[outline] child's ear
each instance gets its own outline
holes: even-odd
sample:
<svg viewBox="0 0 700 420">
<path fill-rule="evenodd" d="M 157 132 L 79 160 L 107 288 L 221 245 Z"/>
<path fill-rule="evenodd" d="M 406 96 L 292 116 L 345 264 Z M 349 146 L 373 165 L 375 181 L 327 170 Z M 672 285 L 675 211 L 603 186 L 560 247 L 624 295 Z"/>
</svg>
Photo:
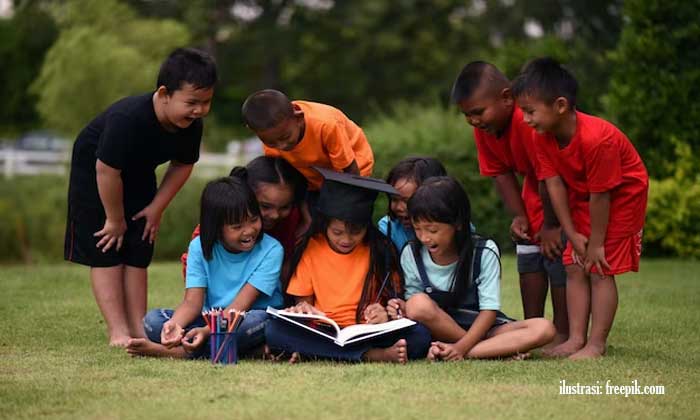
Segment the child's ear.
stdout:
<svg viewBox="0 0 700 420">
<path fill-rule="evenodd" d="M 566 113 L 569 109 L 570 108 L 569 103 L 567 98 L 563 97 L 558 97 L 557 99 L 556 97 L 554 104 L 555 110 L 559 115 Z"/>
<path fill-rule="evenodd" d="M 166 86 L 162 85 L 157 88 L 156 93 L 159 98 L 163 99 L 167 102 L 170 96 L 170 94 Z"/>
<path fill-rule="evenodd" d="M 504 101 L 509 101 L 511 104 L 514 100 L 510 86 L 505 88 L 503 88 L 500 92 L 500 98 Z"/>
</svg>

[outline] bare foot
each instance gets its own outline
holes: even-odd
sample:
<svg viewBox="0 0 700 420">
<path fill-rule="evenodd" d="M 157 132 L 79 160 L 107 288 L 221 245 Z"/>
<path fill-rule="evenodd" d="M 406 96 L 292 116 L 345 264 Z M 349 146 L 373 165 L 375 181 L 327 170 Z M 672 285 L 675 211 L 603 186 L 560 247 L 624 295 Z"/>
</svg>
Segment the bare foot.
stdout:
<svg viewBox="0 0 700 420">
<path fill-rule="evenodd" d="M 587 345 L 586 345 L 578 351 L 572 354 L 568 358 L 571 360 L 581 360 L 599 358 L 603 357 L 605 354 L 605 345 L 601 346 L 588 343 Z"/>
<path fill-rule="evenodd" d="M 578 351 L 583 347 L 585 343 L 581 341 L 575 340 L 569 338 L 567 341 L 552 348 L 542 352 L 542 355 L 546 357 L 567 357 Z"/>
<path fill-rule="evenodd" d="M 184 358 L 188 355 L 181 346 L 170 349 L 160 344 L 156 343 L 144 338 L 134 338 L 128 340 L 126 347 L 127 352 L 132 356 L 170 357 L 177 358 Z"/>
<path fill-rule="evenodd" d="M 431 361 L 431 362 L 442 361 L 442 359 L 439 355 L 440 349 L 434 344 L 433 343 L 429 349 L 427 356 L 427 359 Z"/>
<path fill-rule="evenodd" d="M 545 354 L 550 351 L 550 350 L 567 341 L 568 337 L 568 335 L 559 333 L 557 333 L 552 341 L 546 345 L 541 348 L 542 352 Z"/>
<path fill-rule="evenodd" d="M 293 352 L 291 356 L 288 361 L 289 364 L 294 364 L 303 362 L 304 360 L 299 352 Z"/>
<path fill-rule="evenodd" d="M 119 336 L 114 336 L 110 337 L 110 340 L 109 345 L 112 347 L 119 347 L 123 348 L 127 347 L 128 341 L 129 341 L 131 337 L 127 335 L 117 335 Z"/>
<path fill-rule="evenodd" d="M 408 360 L 407 353 L 407 343 L 405 339 L 400 339 L 390 347 L 386 348 L 377 348 L 367 351 L 364 356 L 365 360 L 376 362 L 389 362 L 405 364 Z"/>
</svg>

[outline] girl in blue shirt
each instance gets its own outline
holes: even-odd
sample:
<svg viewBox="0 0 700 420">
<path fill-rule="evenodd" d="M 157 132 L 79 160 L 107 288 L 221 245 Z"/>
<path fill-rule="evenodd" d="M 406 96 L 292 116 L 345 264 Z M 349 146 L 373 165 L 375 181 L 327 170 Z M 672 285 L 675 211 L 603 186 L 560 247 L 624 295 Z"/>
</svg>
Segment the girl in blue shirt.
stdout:
<svg viewBox="0 0 700 420">
<path fill-rule="evenodd" d="M 391 239 L 399 253 L 408 241 L 415 240 L 415 234 L 408 214 L 407 205 L 408 201 L 422 183 L 429 177 L 447 175 L 445 168 L 439 160 L 429 157 L 414 156 L 403 159 L 391 169 L 387 177 L 386 182 L 391 185 L 398 191 L 400 195 L 390 195 L 389 200 L 389 213 L 378 221 L 378 227 L 381 232 Z"/>
<path fill-rule="evenodd" d="M 266 306 L 281 307 L 283 302 L 279 279 L 283 256 L 283 248 L 275 239 L 263 233 L 260 210 L 255 194 L 246 183 L 245 176 L 223 178 L 210 182 L 204 189 L 201 200 L 200 226 L 201 234 L 192 240 L 189 247 L 184 301 L 174 310 L 158 309 L 150 311 L 144 319 L 144 326 L 148 339 L 130 339 L 126 350 L 133 355 L 162 356 L 182 358 L 207 357 L 209 332 L 201 315 L 202 311 L 217 307 L 247 312 L 239 330 L 237 341 L 239 354 L 244 355 L 264 344 L 264 329 L 267 319 Z"/>
<path fill-rule="evenodd" d="M 535 318 L 516 322 L 500 312 L 500 263 L 498 249 L 495 242 L 475 236 L 470 229 L 471 210 L 468 196 L 456 179 L 446 176 L 430 178 L 422 184 L 408 202 L 408 212 L 419 243 L 404 248 L 401 254 L 401 265 L 405 275 L 406 301 L 395 299 L 389 301 L 387 309 L 390 317 L 395 318 L 402 314 L 425 325 L 430 330 L 434 340 L 427 356 L 432 360 L 460 360 L 464 358 L 492 358 L 524 354 L 551 341 L 556 333 L 553 324 L 544 318 Z"/>
</svg>

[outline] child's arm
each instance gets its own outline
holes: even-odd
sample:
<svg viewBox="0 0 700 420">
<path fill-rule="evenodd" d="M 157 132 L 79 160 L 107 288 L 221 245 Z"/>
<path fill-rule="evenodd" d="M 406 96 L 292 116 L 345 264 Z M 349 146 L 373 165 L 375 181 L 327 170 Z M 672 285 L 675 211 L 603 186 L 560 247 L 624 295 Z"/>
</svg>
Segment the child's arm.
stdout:
<svg viewBox="0 0 700 420">
<path fill-rule="evenodd" d="M 121 248 L 123 237 L 127 229 L 124 213 L 123 202 L 123 182 L 121 178 L 121 170 L 115 169 L 98 159 L 96 163 L 96 178 L 99 196 L 105 210 L 106 218 L 105 223 L 102 229 L 94 234 L 94 236 L 102 237 L 96 245 L 105 252 L 114 246 L 117 251 Z"/>
<path fill-rule="evenodd" d="M 161 344 L 167 347 L 173 347 L 181 344 L 184 333 L 184 327 L 192 323 L 195 319 L 201 315 L 206 289 L 204 288 L 194 287 L 186 289 L 183 301 L 176 309 L 171 319 L 167 321 L 163 324 L 163 328 L 161 332 Z"/>
<path fill-rule="evenodd" d="M 260 291 L 250 284 L 251 283 L 246 283 L 241 289 L 231 303 L 227 306 L 226 311 L 231 309 L 239 311 L 245 311 L 249 309 L 260 295 Z"/>
<path fill-rule="evenodd" d="M 538 234 L 542 251 L 543 254 L 550 259 L 554 259 L 560 256 L 564 247 L 561 238 L 561 228 L 554 212 L 548 192 L 544 181 L 540 181 L 538 184 L 539 193 L 543 208 L 544 222 L 542 228 Z"/>
<path fill-rule="evenodd" d="M 516 240 L 520 239 L 529 240 L 531 239 L 528 234 L 529 228 L 529 223 L 522 198 L 520 194 L 520 186 L 518 181 L 513 172 L 508 172 L 494 177 L 494 184 L 505 205 L 508 210 L 514 217 L 510 228 L 511 236 Z"/>
<path fill-rule="evenodd" d="M 600 193 L 591 193 L 590 197 L 591 233 L 586 254 L 585 269 L 588 273 L 594 264 L 601 276 L 603 273 L 603 266 L 610 271 L 610 267 L 605 258 L 604 244 L 607 227 L 609 220 L 610 198 L 610 191 Z"/>
<path fill-rule="evenodd" d="M 175 161 L 171 161 L 167 171 L 152 202 L 142 210 L 133 216 L 132 220 L 136 220 L 145 217 L 147 222 L 142 236 L 143 241 L 147 238 L 151 244 L 156 239 L 163 211 L 188 179 L 193 169 L 193 164 L 183 164 Z"/>
<path fill-rule="evenodd" d="M 585 258 L 588 238 L 576 231 L 571 216 L 566 189 L 563 182 L 559 176 L 555 176 L 547 179 L 545 181 L 553 209 L 569 241 L 571 241 L 573 248 L 577 256 L 581 258 Z"/>
</svg>

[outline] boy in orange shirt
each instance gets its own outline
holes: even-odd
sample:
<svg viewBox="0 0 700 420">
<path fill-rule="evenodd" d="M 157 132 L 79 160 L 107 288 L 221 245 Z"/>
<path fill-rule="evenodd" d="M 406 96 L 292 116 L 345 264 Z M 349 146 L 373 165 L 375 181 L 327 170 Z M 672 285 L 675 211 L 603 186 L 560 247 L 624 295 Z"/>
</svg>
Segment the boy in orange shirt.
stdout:
<svg viewBox="0 0 700 420">
<path fill-rule="evenodd" d="M 537 172 L 539 180 L 545 180 L 552 206 L 569 242 L 562 259 L 567 269 L 567 301 L 569 313 L 570 334 L 568 340 L 553 349 L 550 354 L 578 359 L 599 357 L 605 355 L 607 338 L 612 326 L 618 302 L 615 276 L 630 271 L 638 271 L 648 191 L 648 176 L 645 166 L 628 138 L 611 123 L 575 110 L 577 83 L 571 74 L 552 59 L 540 58 L 529 63 L 513 84 L 513 92 L 523 113 L 525 122 L 537 131 L 535 146 L 538 163 Z M 591 321 L 590 337 L 587 337 L 589 317 Z"/>
<path fill-rule="evenodd" d="M 307 180 L 311 206 L 315 204 L 323 179 L 313 166 L 365 176 L 371 176 L 374 163 L 372 150 L 362 129 L 339 110 L 328 105 L 305 101 L 292 101 L 283 93 L 276 90 L 268 89 L 253 93 L 247 98 L 242 107 L 243 120 L 264 144 L 265 156 L 282 157 L 303 174 Z M 310 226 L 310 214 L 307 205 L 302 207 L 305 218 L 300 234 Z"/>
</svg>

